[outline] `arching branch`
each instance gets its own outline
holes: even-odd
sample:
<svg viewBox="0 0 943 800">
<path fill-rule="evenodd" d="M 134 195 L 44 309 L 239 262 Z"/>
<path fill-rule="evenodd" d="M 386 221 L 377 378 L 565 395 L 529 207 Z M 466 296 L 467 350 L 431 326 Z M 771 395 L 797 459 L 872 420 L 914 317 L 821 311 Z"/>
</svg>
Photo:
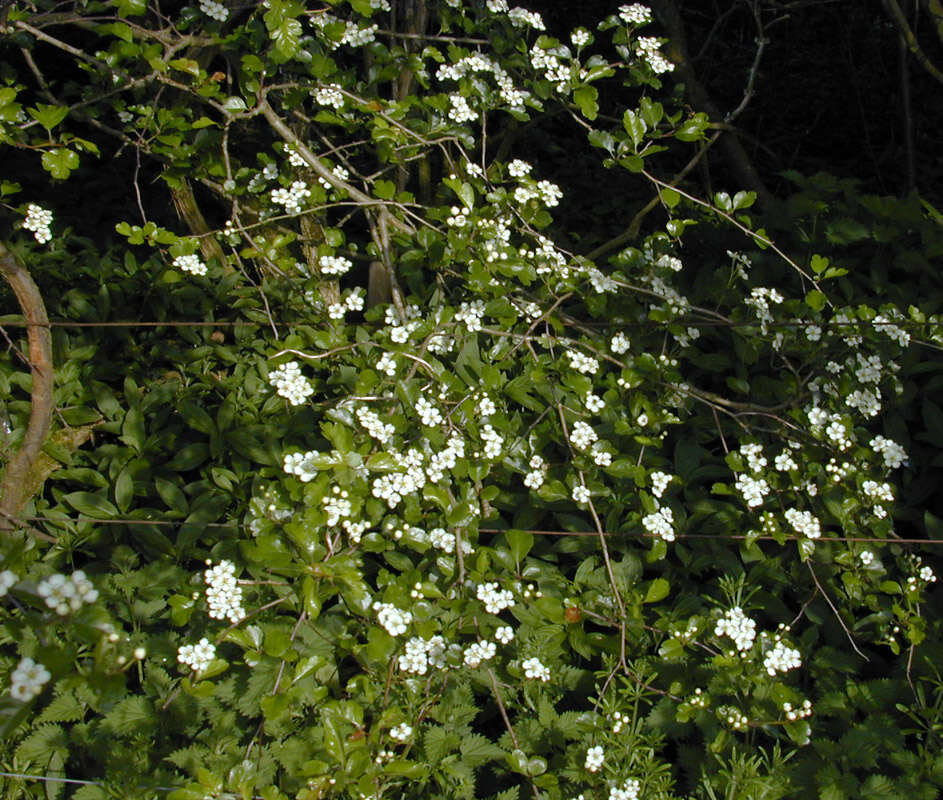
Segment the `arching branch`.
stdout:
<svg viewBox="0 0 943 800">
<path fill-rule="evenodd" d="M 32 376 L 31 411 L 27 430 L 19 450 L 7 464 L 0 487 L 0 530 L 12 530 L 16 520 L 29 499 L 30 471 L 39 457 L 50 430 L 54 405 L 53 389 L 54 381 L 51 332 L 45 307 L 38 288 L 23 264 L 0 241 L 0 273 L 13 289 L 28 325 L 29 362 Z"/>
</svg>

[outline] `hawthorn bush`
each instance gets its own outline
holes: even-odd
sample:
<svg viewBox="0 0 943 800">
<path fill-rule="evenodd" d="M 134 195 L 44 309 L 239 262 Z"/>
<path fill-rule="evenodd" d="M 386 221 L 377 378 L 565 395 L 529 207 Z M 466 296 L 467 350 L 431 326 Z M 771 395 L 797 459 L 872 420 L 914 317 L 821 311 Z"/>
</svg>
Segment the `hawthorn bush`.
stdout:
<svg viewBox="0 0 943 800">
<path fill-rule="evenodd" d="M 781 798 L 935 798 L 943 781 L 939 624 L 927 610 L 936 576 L 913 511 L 896 503 L 914 470 L 908 414 L 916 365 L 942 345 L 938 319 L 852 269 L 860 255 L 836 247 L 886 234 L 888 219 L 940 241 L 933 209 L 891 200 L 842 210 L 821 242 L 802 233 L 826 186 L 804 185 L 774 242 L 751 212 L 754 195 L 731 188 L 707 198 L 660 174 L 658 153 L 689 159 L 711 144 L 709 118 L 688 112 L 660 82 L 671 69 L 646 7 L 633 3 L 563 41 L 548 36 L 539 15 L 499 1 L 329 0 L 313 10 L 294 0 L 187 6 L 90 0 L 6 8 L 0 107 L 5 234 L 0 263 L 23 308 L 2 318 L 9 342 L 0 371 L 6 407 L 0 586 L 2 764 L 4 797 L 336 798 Z M 528 137 L 532 125 L 555 112 L 585 131 L 588 183 L 603 191 L 630 178 L 656 195 L 659 221 L 592 256 L 562 248 L 581 233 Z M 928 427 L 943 414 L 923 397 Z"/>
</svg>

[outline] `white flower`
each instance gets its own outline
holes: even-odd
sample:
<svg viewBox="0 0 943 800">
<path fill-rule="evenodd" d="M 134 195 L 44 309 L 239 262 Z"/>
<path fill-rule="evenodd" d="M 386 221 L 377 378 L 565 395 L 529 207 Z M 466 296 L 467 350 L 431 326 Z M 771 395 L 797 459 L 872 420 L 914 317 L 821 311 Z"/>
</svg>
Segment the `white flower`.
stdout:
<svg viewBox="0 0 943 800">
<path fill-rule="evenodd" d="M 475 121 L 478 117 L 477 113 L 471 109 L 465 97 L 457 94 L 449 95 L 449 99 L 451 107 L 448 115 L 450 119 L 457 123 L 470 122 Z"/>
<path fill-rule="evenodd" d="M 527 175 L 532 171 L 532 166 L 528 163 L 519 159 L 515 159 L 508 164 L 508 172 L 513 177 L 522 177 Z"/>
<path fill-rule="evenodd" d="M 287 213 L 298 214 L 301 210 L 304 199 L 312 195 L 306 183 L 300 180 L 293 182 L 289 188 L 277 188 L 271 192 L 271 198 L 272 202 L 284 206 Z"/>
<path fill-rule="evenodd" d="M 784 515 L 796 532 L 811 539 L 818 539 L 821 535 L 821 528 L 819 520 L 809 511 L 799 511 L 793 508 L 785 510 Z"/>
<path fill-rule="evenodd" d="M 492 614 L 497 614 L 506 609 L 514 606 L 515 602 L 511 591 L 498 588 L 498 584 L 494 582 L 489 582 L 477 585 L 476 594 L 477 598 L 484 604 L 487 611 Z"/>
<path fill-rule="evenodd" d="M 623 332 L 619 332 L 612 337 L 610 347 L 614 353 L 622 355 L 630 348 L 630 342 Z"/>
<path fill-rule="evenodd" d="M 768 674 L 771 676 L 775 675 L 777 671 L 784 672 L 801 666 L 801 660 L 799 651 L 788 647 L 778 640 L 773 648 L 768 652 L 764 658 L 764 666 Z"/>
<path fill-rule="evenodd" d="M 542 664 L 540 660 L 535 657 L 526 660 L 522 662 L 521 667 L 523 668 L 525 677 L 531 679 L 538 679 L 543 682 L 548 682 L 550 678 L 550 673 L 549 668 Z"/>
<path fill-rule="evenodd" d="M 652 492 L 656 497 L 661 498 L 665 490 L 672 479 L 673 476 L 659 471 L 655 471 L 650 474 L 650 478 L 652 482 Z"/>
<path fill-rule="evenodd" d="M 591 497 L 591 492 L 584 486 L 580 485 L 574 487 L 572 491 L 572 497 L 574 501 L 581 504 L 588 503 Z"/>
<path fill-rule="evenodd" d="M 571 443 L 579 450 L 585 450 L 588 446 L 599 439 L 597 435 L 589 425 L 582 421 L 577 421 L 573 426 L 570 432 L 569 438 Z"/>
<path fill-rule="evenodd" d="M 397 608 L 391 604 L 376 602 L 373 605 L 373 609 L 377 611 L 377 619 L 380 625 L 385 628 L 391 636 L 397 636 L 406 632 L 408 626 L 412 621 L 412 614 L 408 611 L 402 610 Z"/>
<path fill-rule="evenodd" d="M 323 275 L 340 276 L 345 274 L 353 265 L 349 259 L 339 256 L 332 256 L 324 255 L 319 260 L 319 265 Z"/>
<path fill-rule="evenodd" d="M 49 671 L 41 664 L 30 658 L 22 658 L 10 676 L 10 694 L 14 699 L 26 702 L 37 696 L 41 693 L 44 686 L 51 678 Z"/>
<path fill-rule="evenodd" d="M 591 33 L 584 28 L 577 28 L 571 34 L 571 41 L 577 48 L 581 48 L 590 42 Z"/>
<path fill-rule="evenodd" d="M 242 606 L 242 590 L 237 584 L 234 564 L 226 559 L 208 568 L 204 573 L 204 579 L 208 587 L 206 591 L 206 597 L 209 608 L 209 617 L 216 619 L 227 619 L 234 624 L 240 622 L 245 616 L 245 612 Z"/>
<path fill-rule="evenodd" d="M 652 19 L 652 12 L 650 8 L 638 3 L 620 6 L 619 11 L 619 17 L 627 24 L 635 24 L 639 25 L 649 23 Z"/>
<path fill-rule="evenodd" d="M 229 12 L 227 8 L 221 3 L 215 1 L 217 0 L 200 0 L 199 7 L 202 12 L 208 16 L 221 22 L 225 22 L 228 18 Z"/>
<path fill-rule="evenodd" d="M 413 730 L 411 726 L 405 723 L 400 723 L 392 728 L 390 731 L 390 736 L 398 742 L 403 743 L 407 741 L 411 737 Z"/>
<path fill-rule="evenodd" d="M 629 778 L 625 780 L 622 787 L 611 786 L 608 800 L 638 800 L 641 786 L 638 780 Z"/>
<path fill-rule="evenodd" d="M 0 597 L 5 596 L 8 592 L 19 580 L 18 576 L 10 570 L 5 570 L 0 573 Z"/>
<path fill-rule="evenodd" d="M 514 630 L 509 626 L 502 626 L 497 628 L 494 635 L 495 639 L 501 643 L 507 645 L 514 639 Z"/>
<path fill-rule="evenodd" d="M 344 104 L 344 97 L 341 91 L 341 87 L 335 83 L 330 85 L 318 88 L 315 92 L 315 101 L 321 105 L 331 106 L 338 110 L 342 108 Z"/>
<path fill-rule="evenodd" d="M 47 242 L 51 239 L 51 232 L 50 227 L 53 217 L 52 212 L 37 205 L 30 203 L 27 207 L 27 213 L 23 225 L 24 228 L 34 233 L 34 238 L 38 243 L 43 244 Z"/>
<path fill-rule="evenodd" d="M 770 490 L 768 483 L 765 479 L 755 479 L 745 474 L 741 474 L 737 479 L 735 483 L 736 488 L 742 495 L 748 507 L 753 508 L 762 504 L 765 496 Z"/>
<path fill-rule="evenodd" d="M 595 359 L 587 356 L 577 351 L 568 351 L 568 356 L 571 368 L 572 368 L 583 374 L 595 374 L 599 368 L 599 362 Z"/>
<path fill-rule="evenodd" d="M 596 772 L 601 768 L 604 762 L 604 751 L 603 747 L 598 745 L 588 748 L 585 759 L 585 768 L 591 772 Z"/>
<path fill-rule="evenodd" d="M 492 642 L 486 640 L 471 645 L 465 649 L 463 656 L 463 660 L 466 665 L 472 668 L 477 668 L 484 661 L 492 659 L 496 653 L 496 645 Z"/>
<path fill-rule="evenodd" d="M 651 533 L 661 538 L 666 541 L 675 541 L 675 533 L 672 526 L 673 520 L 673 514 L 670 508 L 666 507 L 662 507 L 655 512 L 646 516 L 642 520 L 643 526 Z"/>
<path fill-rule="evenodd" d="M 200 260 L 199 256 L 193 254 L 188 255 L 182 255 L 175 258 L 173 262 L 174 266 L 186 272 L 197 275 L 205 275 L 207 271 L 206 265 Z"/>
<path fill-rule="evenodd" d="M 774 465 L 776 470 L 785 472 L 798 469 L 798 467 L 788 451 L 783 451 L 774 458 Z"/>
<path fill-rule="evenodd" d="M 37 587 L 38 594 L 43 597 L 47 606 L 55 610 L 57 614 L 64 616 L 70 612 L 79 610 L 83 604 L 96 602 L 99 595 L 83 571 L 79 570 L 68 577 L 57 573 L 41 581 Z"/>
<path fill-rule="evenodd" d="M 864 550 L 858 555 L 862 565 L 866 567 L 871 565 L 874 560 L 874 555 L 872 551 L 868 550 Z"/>
<path fill-rule="evenodd" d="M 903 447 L 891 440 L 879 435 L 870 441 L 870 445 L 875 452 L 883 455 L 885 466 L 890 469 L 895 469 L 904 464 L 907 459 L 907 454 Z"/>
<path fill-rule="evenodd" d="M 587 409 L 592 413 L 596 413 L 605 407 L 605 401 L 597 395 L 588 392 L 584 399 L 584 403 Z"/>
<path fill-rule="evenodd" d="M 216 652 L 214 644 L 210 643 L 208 639 L 204 637 L 195 645 L 185 645 L 178 648 L 177 661 L 188 666 L 194 671 L 199 672 L 207 668 L 215 657 Z"/>
<path fill-rule="evenodd" d="M 435 405 L 424 397 L 420 396 L 416 402 L 415 408 L 420 418 L 422 425 L 431 427 L 440 424 L 443 418 L 441 413 Z"/>
<path fill-rule="evenodd" d="M 275 388 L 278 395 L 286 398 L 292 406 L 301 404 L 314 392 L 314 388 L 310 383 L 301 373 L 299 363 L 291 360 L 271 371 L 268 376 L 269 382 Z"/>
<path fill-rule="evenodd" d="M 483 394 L 478 403 L 477 411 L 480 416 L 485 418 L 495 413 L 496 407 L 491 398 Z"/>
<path fill-rule="evenodd" d="M 737 606 L 727 611 L 723 617 L 717 622 L 714 632 L 717 636 L 728 636 L 733 639 L 738 650 L 742 652 L 747 650 L 752 646 L 756 633 L 756 623 L 745 615 L 741 608 Z"/>
</svg>

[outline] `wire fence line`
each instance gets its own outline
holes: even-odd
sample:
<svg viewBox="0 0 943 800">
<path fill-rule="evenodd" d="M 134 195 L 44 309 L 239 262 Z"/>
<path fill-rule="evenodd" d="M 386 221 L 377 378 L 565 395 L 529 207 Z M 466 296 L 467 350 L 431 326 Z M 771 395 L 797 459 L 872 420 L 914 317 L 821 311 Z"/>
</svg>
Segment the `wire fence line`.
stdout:
<svg viewBox="0 0 943 800">
<path fill-rule="evenodd" d="M 180 527 L 187 525 L 198 526 L 203 528 L 251 530 L 251 526 L 245 523 L 235 522 L 230 523 L 190 522 L 183 520 L 168 520 L 125 518 L 97 518 L 81 515 L 78 521 L 104 525 Z M 497 535 L 517 529 L 536 536 L 559 537 L 626 537 L 655 539 L 662 538 L 658 534 L 647 531 L 633 532 L 593 531 L 571 531 L 513 528 L 477 528 L 479 534 Z M 740 541 L 805 541 L 808 537 L 792 534 L 785 534 L 780 537 L 769 535 L 693 533 L 675 533 L 675 539 L 706 539 Z M 885 543 L 943 545 L 943 539 L 930 538 L 878 537 L 834 537 L 822 536 L 814 541 L 823 542 Z M 60 525 L 77 522 L 73 519 L 39 516 L 22 516 L 18 520 L 25 523 L 44 522 Z"/>
<path fill-rule="evenodd" d="M 209 321 L 205 320 L 95 321 L 51 320 L 48 324 L 7 319 L 0 322 L 0 327 L 24 328 L 35 327 L 64 328 L 118 328 L 195 327 L 269 327 L 273 324 L 283 326 L 314 324 L 312 320 L 231 320 Z M 663 328 L 673 325 L 701 328 L 755 328 L 764 324 L 759 321 L 710 320 L 690 320 L 678 319 L 670 321 L 610 321 L 606 322 L 596 321 L 582 322 L 583 327 L 598 328 Z M 820 328 L 878 328 L 889 326 L 900 328 L 906 327 L 915 328 L 939 323 L 902 319 L 876 323 L 865 320 L 833 321 L 773 321 L 765 323 L 765 328 L 801 328 L 813 325 Z"/>
</svg>

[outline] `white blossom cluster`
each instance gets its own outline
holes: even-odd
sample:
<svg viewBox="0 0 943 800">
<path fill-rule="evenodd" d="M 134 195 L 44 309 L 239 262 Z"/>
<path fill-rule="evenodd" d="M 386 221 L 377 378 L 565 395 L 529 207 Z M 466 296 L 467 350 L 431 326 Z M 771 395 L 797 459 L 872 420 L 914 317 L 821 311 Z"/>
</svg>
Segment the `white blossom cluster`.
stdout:
<svg viewBox="0 0 943 800">
<path fill-rule="evenodd" d="M 579 450 L 586 450 L 592 443 L 597 441 L 598 437 L 592 427 L 583 421 L 578 421 L 574 423 L 569 435 L 570 442 Z"/>
<path fill-rule="evenodd" d="M 484 604 L 487 611 L 492 614 L 498 614 L 506 608 L 514 607 L 515 603 L 512 592 L 504 589 L 499 589 L 498 584 L 494 582 L 488 582 L 477 586 L 476 593 L 477 599 Z"/>
<path fill-rule="evenodd" d="M 296 180 L 287 188 L 282 187 L 272 190 L 270 197 L 273 203 L 284 206 L 287 213 L 292 214 L 300 213 L 304 200 L 312 194 L 306 183 L 300 180 Z"/>
<path fill-rule="evenodd" d="M 796 532 L 810 539 L 818 539 L 821 535 L 821 526 L 819 521 L 810 511 L 800 511 L 794 508 L 789 508 L 784 512 L 784 516 Z"/>
<path fill-rule="evenodd" d="M 521 664 L 526 678 L 539 680 L 547 683 L 550 679 L 550 671 L 538 658 L 534 657 L 524 660 Z"/>
<path fill-rule="evenodd" d="M 668 485 L 672 480 L 673 476 L 660 471 L 653 471 L 649 476 L 652 482 L 652 492 L 656 497 L 661 498 Z"/>
<path fill-rule="evenodd" d="M 207 272 L 207 267 L 200 259 L 198 255 L 194 254 L 176 256 L 173 262 L 173 266 L 185 272 L 196 275 L 205 275 Z"/>
<path fill-rule="evenodd" d="M 408 468 L 406 472 L 393 472 L 377 477 L 371 485 L 371 492 L 374 497 L 384 500 L 390 509 L 394 509 L 404 497 L 421 489 L 425 482 L 425 476 L 422 469 Z"/>
<path fill-rule="evenodd" d="M 357 23 L 348 20 L 345 32 L 340 43 L 355 47 L 371 43 L 375 40 L 378 26 L 375 24 L 361 28 Z"/>
<path fill-rule="evenodd" d="M 22 702 L 27 702 L 41 693 L 45 685 L 51 678 L 50 672 L 41 664 L 30 658 L 22 658 L 10 676 L 10 695 L 15 699 Z"/>
<path fill-rule="evenodd" d="M 539 489 L 544 482 L 547 468 L 546 462 L 539 454 L 534 454 L 529 461 L 530 471 L 526 474 L 523 482 L 526 487 L 534 490 Z"/>
<path fill-rule="evenodd" d="M 520 7 L 515 7 L 508 12 L 509 20 L 517 27 L 529 27 L 538 30 L 545 30 L 545 25 L 540 13 L 530 11 Z"/>
<path fill-rule="evenodd" d="M 442 550 L 447 553 L 453 553 L 455 549 L 456 535 L 442 528 L 435 528 L 429 532 L 429 538 L 432 545 L 438 549 Z M 472 554 L 473 548 L 467 540 L 462 539 L 461 544 L 463 554 Z"/>
<path fill-rule="evenodd" d="M 33 232 L 35 240 L 39 243 L 44 244 L 52 239 L 50 227 L 53 219 L 52 212 L 35 204 L 31 203 L 27 207 L 27 213 L 22 226 L 27 230 Z"/>
<path fill-rule="evenodd" d="M 555 85 L 557 91 L 563 93 L 568 91 L 570 83 L 570 69 L 558 57 L 535 44 L 530 51 L 530 60 L 534 69 L 543 72 L 545 78 Z"/>
<path fill-rule="evenodd" d="M 799 469 L 795 461 L 786 449 L 774 458 L 774 466 L 776 470 L 786 472 Z"/>
<path fill-rule="evenodd" d="M 449 96 L 450 108 L 448 115 L 450 119 L 457 123 L 471 122 L 476 120 L 478 115 L 470 106 L 466 98 L 459 94 L 453 94 Z"/>
<path fill-rule="evenodd" d="M 749 469 L 753 472 L 758 472 L 767 466 L 767 460 L 762 453 L 762 445 L 755 443 L 750 443 L 740 446 L 740 454 L 746 459 Z"/>
<path fill-rule="evenodd" d="M 342 93 L 341 88 L 338 84 L 330 84 L 326 86 L 318 87 L 314 94 L 314 99 L 319 105 L 330 106 L 339 111 L 344 105 L 344 97 Z"/>
<path fill-rule="evenodd" d="M 483 301 L 479 300 L 475 300 L 470 303 L 466 302 L 462 302 L 459 309 L 455 314 L 455 319 L 464 323 L 469 332 L 475 332 L 481 330 L 481 319 L 484 313 L 485 305 Z"/>
<path fill-rule="evenodd" d="M 778 672 L 785 672 L 801 666 L 801 659 L 799 651 L 786 645 L 777 639 L 772 649 L 767 652 L 764 658 L 763 665 L 769 675 L 773 676 Z"/>
<path fill-rule="evenodd" d="M 646 24 L 652 20 L 652 12 L 650 8 L 638 3 L 620 6 L 618 13 L 621 20 L 627 24 L 641 25 Z"/>
<path fill-rule="evenodd" d="M 99 594 L 82 570 L 77 570 L 68 577 L 62 574 L 56 573 L 40 581 L 37 587 L 37 593 L 44 598 L 45 604 L 61 616 L 79 610 L 83 604 L 92 604 L 98 599 Z"/>
<path fill-rule="evenodd" d="M 305 483 L 309 482 L 317 475 L 318 469 L 315 460 L 320 454 L 318 451 L 312 450 L 304 453 L 296 453 L 286 454 L 283 458 L 283 469 L 285 473 L 297 475 L 301 481 Z"/>
<path fill-rule="evenodd" d="M 397 725 L 390 729 L 390 734 L 391 738 L 400 743 L 404 743 L 409 740 L 413 732 L 413 728 L 405 722 Z"/>
<path fill-rule="evenodd" d="M 177 658 L 178 662 L 186 665 L 196 672 L 200 672 L 208 667 L 215 657 L 216 653 L 215 645 L 211 643 L 208 639 L 204 637 L 196 645 L 184 645 L 178 648 Z"/>
<path fill-rule="evenodd" d="M 482 394 L 479 399 L 476 410 L 481 418 L 487 418 L 494 414 L 496 410 L 496 407 L 493 400 L 487 394 Z"/>
<path fill-rule="evenodd" d="M 907 454 L 903 447 L 893 441 L 882 436 L 878 435 L 870 441 L 870 446 L 876 453 L 880 453 L 884 459 L 885 466 L 890 469 L 896 469 L 903 465 L 907 459 Z"/>
<path fill-rule="evenodd" d="M 426 467 L 426 475 L 429 481 L 435 483 L 441 481 L 444 476 L 445 470 L 453 469 L 461 458 L 465 456 L 465 443 L 460 434 L 455 433 L 451 435 L 444 448 L 431 456 Z"/>
<path fill-rule="evenodd" d="M 484 640 L 471 645 L 464 650 L 463 656 L 463 660 L 466 666 L 473 668 L 479 667 L 483 661 L 491 660 L 496 655 L 496 644 L 487 640 Z"/>
<path fill-rule="evenodd" d="M 807 699 L 798 707 L 793 707 L 792 703 L 788 702 L 783 702 L 783 710 L 787 720 L 791 722 L 811 716 L 812 712 L 812 703 Z"/>
<path fill-rule="evenodd" d="M 761 330 L 766 334 L 768 324 L 773 321 L 773 317 L 770 311 L 770 303 L 778 304 L 782 303 L 784 298 L 777 290 L 764 287 L 758 287 L 751 290 L 751 296 L 743 301 L 748 305 L 753 307 L 756 315 L 761 323 Z"/>
<path fill-rule="evenodd" d="M 216 0 L 200 0 L 199 7 L 202 12 L 208 16 L 220 22 L 224 22 L 228 19 L 229 11 L 222 3 L 216 2 Z"/>
<path fill-rule="evenodd" d="M 332 488 L 331 494 L 325 495 L 322 499 L 322 503 L 327 516 L 326 524 L 330 527 L 337 525 L 341 519 L 350 517 L 352 513 L 352 506 L 348 496 L 348 492 L 335 485 Z"/>
<path fill-rule="evenodd" d="M 537 182 L 519 186 L 514 190 L 513 197 L 518 204 L 525 205 L 532 200 L 537 200 L 548 208 L 557 206 L 562 196 L 562 191 L 559 186 L 547 180 L 542 180 Z M 602 277 L 602 272 L 598 274 Z"/>
<path fill-rule="evenodd" d="M 19 578 L 16 574 L 10 570 L 3 570 L 0 574 L 0 597 L 5 596 L 12 587 L 18 582 Z"/>
<path fill-rule="evenodd" d="M 332 256 L 326 255 L 319 258 L 319 266 L 323 275 L 340 276 L 346 274 L 353 265 L 350 260 L 341 256 Z"/>
<path fill-rule="evenodd" d="M 764 498 L 770 491 L 770 487 L 765 479 L 756 479 L 742 473 L 737 479 L 735 483 L 735 488 L 740 492 L 749 508 L 753 508 L 763 504 Z"/>
<path fill-rule="evenodd" d="M 756 622 L 744 614 L 741 608 L 738 606 L 728 610 L 716 624 L 714 632 L 716 636 L 727 636 L 733 639 L 738 650 L 742 652 L 752 647 L 756 634 Z"/>
<path fill-rule="evenodd" d="M 420 419 L 422 425 L 432 427 L 438 425 L 442 422 L 442 415 L 439 409 L 430 401 L 425 396 L 421 396 L 416 400 L 415 409 Z"/>
<path fill-rule="evenodd" d="M 412 674 L 424 675 L 430 666 L 434 668 L 445 668 L 445 641 L 442 636 L 437 635 L 427 639 L 412 636 L 405 644 L 405 652 L 398 657 L 398 664 L 401 671 Z"/>
<path fill-rule="evenodd" d="M 381 421 L 378 415 L 367 407 L 362 406 L 357 408 L 355 413 L 361 425 L 366 429 L 368 434 L 383 444 L 389 441 L 392 437 L 395 431 L 393 425 Z"/>
<path fill-rule="evenodd" d="M 349 171 L 342 166 L 336 165 L 331 168 L 331 174 L 340 181 L 346 181 L 349 179 L 350 175 Z M 322 176 L 318 176 L 317 181 L 324 189 L 329 191 L 336 188 L 329 180 Z"/>
<path fill-rule="evenodd" d="M 911 337 L 909 333 L 891 321 L 893 318 L 900 322 L 903 318 L 900 312 L 895 310 L 886 314 L 880 314 L 874 317 L 872 324 L 877 331 L 882 332 L 897 343 L 900 347 L 905 347 L 910 343 Z"/>
<path fill-rule="evenodd" d="M 207 564 L 209 568 L 204 571 L 204 580 L 207 585 L 206 597 L 209 608 L 208 615 L 214 619 L 228 619 L 231 623 L 236 624 L 245 618 L 245 612 L 242 606 L 242 590 L 237 584 L 235 573 L 235 566 L 231 561 L 223 560 L 213 567 L 208 559 Z"/>
<path fill-rule="evenodd" d="M 377 613 L 377 619 L 380 625 L 392 636 L 397 636 L 406 632 L 408 626 L 412 621 L 412 614 L 408 611 L 399 609 L 388 603 L 374 602 L 373 608 Z"/>
<path fill-rule="evenodd" d="M 603 273 L 598 268 L 592 267 L 586 270 L 586 274 L 593 288 L 598 294 L 607 293 L 613 293 L 617 291 L 618 285 L 613 279 Z"/>
<path fill-rule="evenodd" d="M 570 350 L 567 353 L 571 369 L 572 368 L 583 374 L 591 375 L 597 373 L 599 368 L 599 362 L 594 358 L 585 355 L 577 351 Z"/>
<path fill-rule="evenodd" d="M 343 319 L 348 311 L 361 311 L 364 307 L 364 290 L 358 287 L 349 292 L 345 297 L 343 301 L 339 303 L 333 303 L 328 306 L 328 314 L 331 319 Z"/>
<path fill-rule="evenodd" d="M 641 787 L 640 782 L 636 779 L 629 778 L 624 781 L 621 787 L 613 785 L 610 789 L 608 800 L 638 800 Z"/>
<path fill-rule="evenodd" d="M 273 370 L 268 375 L 269 383 L 275 388 L 278 395 L 287 399 L 291 405 L 296 406 L 302 404 L 314 391 L 313 385 L 302 375 L 298 361 L 289 361 Z"/>
<path fill-rule="evenodd" d="M 672 526 L 673 522 L 673 514 L 671 509 L 667 507 L 662 507 L 653 513 L 645 516 L 642 520 L 643 526 L 651 533 L 666 541 L 670 542 L 675 540 L 675 532 Z"/>
<path fill-rule="evenodd" d="M 532 165 L 520 159 L 513 159 L 508 165 L 508 172 L 513 177 L 522 177 L 528 175 L 532 170 Z"/>
<path fill-rule="evenodd" d="M 588 748 L 585 759 L 584 765 L 587 770 L 591 772 L 597 772 L 603 765 L 605 758 L 604 750 L 602 746 L 597 745 Z"/>
<path fill-rule="evenodd" d="M 496 431 L 491 424 L 485 424 L 482 428 L 480 434 L 481 438 L 484 443 L 483 457 L 487 459 L 496 459 L 500 456 L 504 441 L 503 437 Z"/>
<path fill-rule="evenodd" d="M 652 70 L 657 74 L 661 74 L 675 70 L 675 65 L 667 59 L 664 56 L 660 51 L 660 43 L 658 39 L 654 37 L 639 37 L 637 44 L 638 49 Z"/>
<path fill-rule="evenodd" d="M 612 453 L 605 449 L 608 445 L 604 442 L 597 442 L 592 447 L 590 452 L 594 462 L 598 466 L 607 467 L 611 465 L 612 461 Z"/>
<path fill-rule="evenodd" d="M 473 53 L 452 64 L 444 64 L 439 67 L 436 73 L 437 79 L 441 81 L 448 80 L 457 81 L 470 73 L 490 73 L 494 76 L 502 101 L 512 108 L 523 110 L 523 105 L 527 93 L 515 87 L 511 76 L 497 63 L 480 53 Z"/>
</svg>

